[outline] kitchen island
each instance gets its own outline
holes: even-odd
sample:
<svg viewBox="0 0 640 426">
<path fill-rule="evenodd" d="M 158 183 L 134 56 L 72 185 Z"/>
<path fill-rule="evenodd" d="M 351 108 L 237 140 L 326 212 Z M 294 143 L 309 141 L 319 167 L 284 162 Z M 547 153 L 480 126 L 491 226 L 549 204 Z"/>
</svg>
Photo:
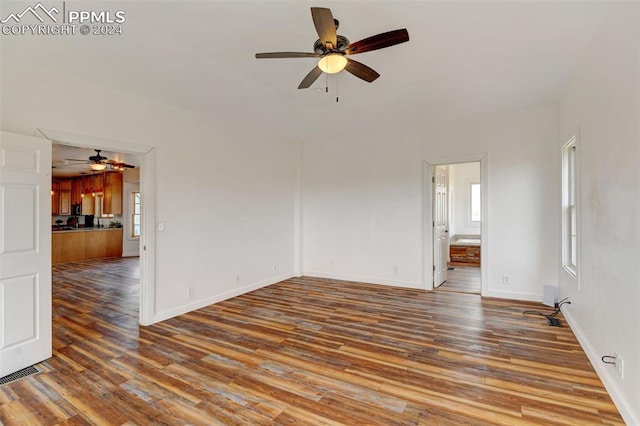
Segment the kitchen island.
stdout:
<svg viewBox="0 0 640 426">
<path fill-rule="evenodd" d="M 122 257 L 123 232 L 123 228 L 76 228 L 69 230 L 57 230 L 54 228 L 52 232 L 52 264 L 56 264 L 103 258 L 118 257 Z"/>
</svg>

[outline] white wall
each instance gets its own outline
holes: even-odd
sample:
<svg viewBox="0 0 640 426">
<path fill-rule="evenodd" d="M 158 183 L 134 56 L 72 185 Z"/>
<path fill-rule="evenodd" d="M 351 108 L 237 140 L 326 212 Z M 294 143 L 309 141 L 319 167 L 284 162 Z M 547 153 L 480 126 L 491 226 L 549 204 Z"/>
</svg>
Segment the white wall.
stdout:
<svg viewBox="0 0 640 426">
<path fill-rule="evenodd" d="M 577 153 L 579 164 L 579 262 L 578 281 L 559 268 L 561 295 L 571 297 L 572 305 L 566 305 L 564 311 L 587 353 L 628 424 L 640 424 L 640 153 L 640 39 L 639 4 L 630 2 L 620 5 L 614 24 L 602 29 L 582 59 L 573 75 L 560 105 L 559 139 L 556 151 L 560 156 L 560 147 L 572 136 L 578 134 Z M 599 357 L 619 353 L 624 361 L 624 380 L 618 377 L 613 366 L 605 366 Z"/>
<path fill-rule="evenodd" d="M 483 286 L 483 295 L 541 301 L 543 285 L 557 285 L 559 252 L 556 242 L 559 235 L 559 190 L 558 186 L 559 164 L 556 148 L 557 132 L 557 108 L 542 107 L 452 122 L 439 128 L 422 127 L 419 119 L 398 123 L 384 123 L 386 127 L 370 133 L 367 138 L 347 135 L 306 142 L 302 150 L 303 222 L 303 269 L 305 274 L 427 288 L 422 276 L 423 260 L 423 161 L 484 152 L 488 157 L 488 206 L 488 235 L 483 235 L 488 244 L 488 254 L 483 253 L 488 280 Z M 511 274 L 511 285 L 502 285 L 502 274 Z"/>
<path fill-rule="evenodd" d="M 156 262 L 155 319 L 160 320 L 292 276 L 294 268 L 294 217 L 295 144 L 281 137 L 252 133 L 247 129 L 226 127 L 214 117 L 204 117 L 51 70 L 38 69 L 6 57 L 3 52 L 1 88 L 1 129 L 33 136 L 38 127 L 156 147 L 156 218 L 165 223 L 165 232 L 157 232 Z M 188 287 L 195 287 L 195 297 L 189 298 Z"/>
<path fill-rule="evenodd" d="M 480 162 L 453 164 L 449 166 L 449 191 L 450 209 L 449 214 L 450 218 L 449 229 L 450 237 L 457 235 L 480 235 L 481 231 L 480 222 L 471 222 L 470 217 L 470 185 L 473 183 L 480 183 Z"/>
</svg>

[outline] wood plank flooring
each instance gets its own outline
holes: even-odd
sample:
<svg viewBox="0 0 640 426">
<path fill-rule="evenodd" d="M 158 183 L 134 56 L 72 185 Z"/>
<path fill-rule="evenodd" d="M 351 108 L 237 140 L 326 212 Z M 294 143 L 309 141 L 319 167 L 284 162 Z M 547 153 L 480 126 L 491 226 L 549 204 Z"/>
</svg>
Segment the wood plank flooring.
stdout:
<svg viewBox="0 0 640 426">
<path fill-rule="evenodd" d="M 45 372 L 0 388 L 0 423 L 7 425 L 213 425 L 217 424 L 432 425 L 531 425 L 622 424 L 622 419 L 569 328 L 548 327 L 543 317 L 523 317 L 522 310 L 543 307 L 536 304 L 482 298 L 471 294 L 423 291 L 313 278 L 294 278 L 149 327 L 137 327 L 137 259 L 93 261 L 54 267 L 54 357 L 39 365 Z"/>
<path fill-rule="evenodd" d="M 481 270 L 479 267 L 465 266 L 454 266 L 452 270 L 447 270 L 447 280 L 437 288 L 437 291 L 444 291 L 462 293 L 481 294 Z"/>
</svg>

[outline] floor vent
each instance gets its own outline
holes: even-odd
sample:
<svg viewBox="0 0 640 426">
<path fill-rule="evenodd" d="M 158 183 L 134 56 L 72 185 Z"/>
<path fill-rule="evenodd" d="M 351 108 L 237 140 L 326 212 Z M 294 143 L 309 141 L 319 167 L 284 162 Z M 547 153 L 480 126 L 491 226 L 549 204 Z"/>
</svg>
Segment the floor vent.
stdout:
<svg viewBox="0 0 640 426">
<path fill-rule="evenodd" d="M 8 375 L 4 377 L 0 378 L 0 387 L 17 381 L 22 379 L 42 372 L 41 370 L 34 366 L 30 366 L 28 367 Z"/>
</svg>

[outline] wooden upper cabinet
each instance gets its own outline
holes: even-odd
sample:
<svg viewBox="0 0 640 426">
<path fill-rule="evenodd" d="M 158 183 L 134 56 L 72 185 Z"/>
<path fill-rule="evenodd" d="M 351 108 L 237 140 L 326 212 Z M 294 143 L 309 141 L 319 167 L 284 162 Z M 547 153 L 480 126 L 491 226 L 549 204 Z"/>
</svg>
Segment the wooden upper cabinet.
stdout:
<svg viewBox="0 0 640 426">
<path fill-rule="evenodd" d="M 121 173 L 116 172 L 112 173 L 107 173 L 105 181 L 103 207 L 103 213 L 107 214 L 122 215 L 123 195 L 123 178 Z"/>
<path fill-rule="evenodd" d="M 72 205 L 82 204 L 82 192 L 83 186 L 82 177 L 77 177 L 79 178 L 75 178 L 72 180 L 71 197 L 71 201 Z"/>
<path fill-rule="evenodd" d="M 58 182 L 52 182 L 52 188 L 51 186 L 52 196 L 51 207 L 52 215 L 58 215 L 59 213 L 60 201 L 60 186 Z"/>
<path fill-rule="evenodd" d="M 69 190 L 61 190 L 60 193 L 60 202 L 59 215 L 71 215 L 71 191 Z"/>
<path fill-rule="evenodd" d="M 103 192 L 105 184 L 104 186 L 105 177 L 103 173 L 96 175 L 93 176 L 93 181 L 92 185 L 95 192 Z"/>
<path fill-rule="evenodd" d="M 71 191 L 72 189 L 72 179 L 64 179 L 59 182 L 61 191 Z"/>
<path fill-rule="evenodd" d="M 71 215 L 71 199 L 72 179 L 59 179 L 52 183 L 52 189 L 53 193 L 52 200 L 52 215 Z"/>
</svg>

